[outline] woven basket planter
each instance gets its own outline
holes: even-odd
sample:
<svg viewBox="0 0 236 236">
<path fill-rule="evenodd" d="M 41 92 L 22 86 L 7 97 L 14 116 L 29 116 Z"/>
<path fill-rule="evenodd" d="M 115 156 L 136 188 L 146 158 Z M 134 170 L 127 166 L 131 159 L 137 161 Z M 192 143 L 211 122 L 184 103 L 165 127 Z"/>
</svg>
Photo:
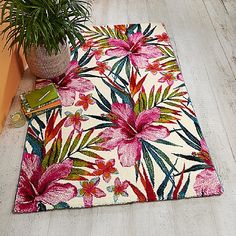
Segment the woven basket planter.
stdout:
<svg viewBox="0 0 236 236">
<path fill-rule="evenodd" d="M 48 79 L 56 77 L 61 75 L 65 72 L 70 61 L 70 52 L 69 47 L 67 43 L 63 44 L 60 44 L 60 50 L 57 54 L 53 53 L 50 55 L 48 54 L 43 46 L 40 46 L 36 48 L 32 47 L 30 51 L 26 56 L 26 60 L 28 64 L 29 68 L 34 75 L 40 78 L 44 78 Z"/>
</svg>

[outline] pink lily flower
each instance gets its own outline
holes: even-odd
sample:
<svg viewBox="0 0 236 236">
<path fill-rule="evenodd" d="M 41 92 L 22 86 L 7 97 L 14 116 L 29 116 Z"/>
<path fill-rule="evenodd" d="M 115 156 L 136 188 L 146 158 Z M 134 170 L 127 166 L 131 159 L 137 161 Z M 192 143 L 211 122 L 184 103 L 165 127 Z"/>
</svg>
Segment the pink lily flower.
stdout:
<svg viewBox="0 0 236 236">
<path fill-rule="evenodd" d="M 127 167 L 133 166 L 141 157 L 141 147 L 142 149 L 141 139 L 146 140 L 155 141 L 158 139 L 164 139 L 170 134 L 168 129 L 161 125 L 154 125 L 151 123 L 158 121 L 160 118 L 160 109 L 156 107 L 149 110 L 146 110 L 137 115 L 134 112 L 128 104 L 118 103 L 112 104 L 111 112 L 109 116 L 112 121 L 116 126 L 114 127 L 107 128 L 100 133 L 100 137 L 104 139 L 104 142 L 99 145 L 107 149 L 113 149 L 117 146 L 118 157 L 122 166 Z"/>
<path fill-rule="evenodd" d="M 83 188 L 79 189 L 79 195 L 83 197 L 84 205 L 86 207 L 92 207 L 93 199 L 93 197 L 99 198 L 104 197 L 107 195 L 100 189 L 96 186 L 99 184 L 101 178 L 97 177 L 90 180 L 91 181 L 86 181 L 80 182 L 80 184 L 82 187 Z"/>
<path fill-rule="evenodd" d="M 74 103 L 76 95 L 76 92 L 83 93 L 89 92 L 90 91 L 94 89 L 94 85 L 87 79 L 83 78 L 79 76 L 79 71 L 80 69 L 77 61 L 71 61 L 69 66 L 66 72 L 64 77 L 58 77 L 51 79 L 46 79 L 36 80 L 36 88 L 41 88 L 50 84 L 50 83 L 54 83 L 57 89 L 60 96 L 61 100 L 63 106 L 72 106 Z"/>
<path fill-rule="evenodd" d="M 74 115 L 73 113 L 67 111 L 66 113 L 65 113 L 68 118 L 67 119 L 64 124 L 65 127 L 68 127 L 73 125 L 74 129 L 75 130 L 79 132 L 81 127 L 81 121 L 87 121 L 89 118 L 83 115 L 82 114 L 82 109 L 80 109 L 76 111 Z"/>
<path fill-rule="evenodd" d="M 40 157 L 33 154 L 25 153 L 23 157 L 22 169 L 20 175 L 20 180 L 19 182 L 14 211 L 22 213 L 25 212 L 35 212 L 39 210 L 38 204 L 41 202 L 45 204 L 55 205 L 61 202 L 65 202 L 77 196 L 77 188 L 73 185 L 69 183 L 64 184 L 57 181 L 66 178 L 70 174 L 73 162 L 68 159 L 60 163 L 54 164 L 48 167 L 44 173 L 42 167 Z"/>
<path fill-rule="evenodd" d="M 109 45 L 114 47 L 114 48 L 106 50 L 105 55 L 110 56 L 123 57 L 128 56 L 132 64 L 136 67 L 141 68 L 139 69 L 145 68 L 148 64 L 148 59 L 157 57 L 163 55 L 162 53 L 156 46 L 152 45 L 148 45 L 145 40 L 145 36 L 140 32 L 138 32 L 128 36 L 128 40 L 126 41 L 119 39 L 108 39 L 108 41 Z"/>
<path fill-rule="evenodd" d="M 109 192 L 114 192 L 114 197 L 113 195 L 114 202 L 117 202 L 119 196 L 127 197 L 129 196 L 126 190 L 129 186 L 129 182 L 126 180 L 122 182 L 120 181 L 119 177 L 117 177 L 114 182 L 114 185 L 112 186 L 108 186 L 107 189 Z"/>
</svg>

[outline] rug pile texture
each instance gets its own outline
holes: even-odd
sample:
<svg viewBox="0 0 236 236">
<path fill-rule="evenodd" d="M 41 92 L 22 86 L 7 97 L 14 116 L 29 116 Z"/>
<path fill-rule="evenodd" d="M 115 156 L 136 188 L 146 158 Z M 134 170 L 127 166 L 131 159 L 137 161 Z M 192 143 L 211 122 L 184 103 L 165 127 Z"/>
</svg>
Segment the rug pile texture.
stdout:
<svg viewBox="0 0 236 236">
<path fill-rule="evenodd" d="M 71 62 L 66 73 L 62 76 L 51 80 L 41 79 L 36 80 L 36 89 L 45 86 L 52 82 L 56 85 L 63 105 L 62 109 L 51 111 L 30 120 L 27 132 L 20 175 L 14 207 L 14 212 L 23 213 L 68 208 L 82 208 L 103 205 L 126 204 L 124 203 L 167 200 L 220 195 L 223 191 L 214 167 L 204 138 L 194 111 L 179 67 L 167 34 L 162 24 L 129 24 L 131 25 L 95 26 L 86 29 L 82 32 L 86 42 L 71 48 Z"/>
</svg>

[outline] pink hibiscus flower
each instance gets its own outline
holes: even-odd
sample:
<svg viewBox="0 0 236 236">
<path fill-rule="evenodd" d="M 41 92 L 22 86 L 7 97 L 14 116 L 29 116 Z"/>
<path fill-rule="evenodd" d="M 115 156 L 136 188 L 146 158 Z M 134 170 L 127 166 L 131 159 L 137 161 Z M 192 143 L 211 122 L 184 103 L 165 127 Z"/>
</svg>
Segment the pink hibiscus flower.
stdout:
<svg viewBox="0 0 236 236">
<path fill-rule="evenodd" d="M 109 182 L 111 178 L 111 174 L 117 174 L 118 172 L 116 168 L 114 167 L 115 163 L 115 161 L 116 160 L 113 159 L 109 160 L 106 164 L 104 161 L 100 160 L 96 160 L 95 162 L 97 165 L 98 169 L 94 170 L 93 175 L 97 175 L 98 176 L 102 175 L 104 181 L 108 183 Z"/>
<path fill-rule="evenodd" d="M 99 145 L 107 149 L 113 149 L 117 146 L 118 156 L 122 166 L 127 167 L 133 166 L 140 159 L 141 155 L 141 139 L 146 140 L 154 141 L 165 138 L 169 135 L 169 130 L 165 127 L 161 125 L 156 126 L 151 124 L 154 122 L 159 120 L 160 116 L 160 109 L 156 107 L 142 112 L 137 116 L 128 104 L 118 103 L 113 103 L 109 117 L 116 126 L 114 127 L 107 128 L 102 132 L 100 133 L 100 137 L 104 139 L 104 142 Z"/>
<path fill-rule="evenodd" d="M 75 114 L 72 113 L 68 111 L 65 113 L 68 118 L 67 119 L 64 124 L 65 127 L 68 127 L 73 125 L 75 131 L 76 129 L 79 133 L 81 126 L 81 121 L 87 121 L 89 118 L 83 115 L 82 116 L 82 111 L 80 108 L 79 110 L 75 112 Z"/>
<path fill-rule="evenodd" d="M 66 72 L 64 77 L 58 77 L 51 79 L 46 79 L 36 80 L 36 88 L 41 88 L 50 84 L 50 83 L 54 83 L 57 89 L 60 96 L 61 100 L 63 106 L 69 106 L 73 105 L 75 100 L 76 94 L 76 92 L 83 93 L 88 92 L 94 89 L 94 85 L 88 80 L 79 76 L 79 69 L 78 62 L 76 61 L 71 61 L 69 66 Z"/>
<path fill-rule="evenodd" d="M 223 190 L 216 173 L 214 169 L 206 169 L 202 171 L 196 176 L 196 179 L 193 187 L 198 197 L 205 196 L 219 195 L 223 193 Z"/>
<path fill-rule="evenodd" d="M 106 189 L 110 192 L 114 192 L 114 194 L 113 198 L 116 203 L 117 201 L 119 196 L 128 197 L 128 194 L 126 190 L 129 186 L 129 182 L 125 180 L 124 182 L 121 182 L 119 178 L 120 177 L 117 177 L 114 182 L 114 185 L 106 187 L 108 188 Z"/>
<path fill-rule="evenodd" d="M 111 56 L 122 57 L 128 56 L 131 62 L 134 66 L 143 69 L 141 68 L 145 68 L 148 64 L 148 59 L 157 57 L 163 55 L 162 53 L 156 46 L 147 44 L 145 41 L 145 36 L 140 32 L 138 32 L 128 36 L 128 40 L 126 41 L 119 39 L 108 39 L 108 41 L 109 45 L 115 47 L 111 49 L 109 49 L 105 52 L 107 56 Z"/>
<path fill-rule="evenodd" d="M 103 197 L 107 196 L 106 195 L 101 189 L 97 188 L 98 183 L 99 185 L 100 179 L 101 178 L 97 177 L 90 180 L 91 181 L 86 181 L 80 182 L 80 184 L 82 187 L 83 188 L 79 189 L 79 195 L 83 197 L 84 205 L 86 207 L 92 207 L 93 199 L 93 197 L 99 198 Z"/>
<path fill-rule="evenodd" d="M 20 178 L 18 188 L 14 210 L 16 212 L 35 212 L 39 210 L 38 204 L 41 202 L 44 204 L 56 205 L 57 203 L 68 201 L 73 198 L 77 195 L 77 191 L 76 187 L 69 183 L 64 184 L 57 182 L 61 179 L 64 179 L 70 174 L 72 166 L 72 160 L 67 159 L 61 163 L 54 164 L 48 167 L 44 173 L 42 167 L 40 157 L 33 154 L 25 153 L 23 157 L 22 169 L 20 174 Z"/>
</svg>

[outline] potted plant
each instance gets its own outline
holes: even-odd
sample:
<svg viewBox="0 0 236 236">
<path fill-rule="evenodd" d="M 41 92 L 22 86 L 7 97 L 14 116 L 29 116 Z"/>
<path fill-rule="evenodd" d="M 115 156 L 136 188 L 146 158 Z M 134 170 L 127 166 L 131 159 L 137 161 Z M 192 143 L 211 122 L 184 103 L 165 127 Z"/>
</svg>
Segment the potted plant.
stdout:
<svg viewBox="0 0 236 236">
<path fill-rule="evenodd" d="M 6 44 L 10 50 L 15 46 L 17 46 L 19 50 L 22 47 L 29 67 L 33 74 L 41 78 L 52 78 L 61 75 L 65 72 L 70 60 L 70 54 L 69 50 L 68 39 L 73 46 L 75 46 L 77 39 L 82 43 L 84 39 L 80 32 L 81 29 L 85 27 L 84 23 L 90 18 L 90 5 L 87 1 L 75 0 L 7 0 L 0 3 L 1 11 L 1 19 L 0 23 L 5 25 L 4 30 L 0 34 L 5 36 L 7 40 Z"/>
</svg>

